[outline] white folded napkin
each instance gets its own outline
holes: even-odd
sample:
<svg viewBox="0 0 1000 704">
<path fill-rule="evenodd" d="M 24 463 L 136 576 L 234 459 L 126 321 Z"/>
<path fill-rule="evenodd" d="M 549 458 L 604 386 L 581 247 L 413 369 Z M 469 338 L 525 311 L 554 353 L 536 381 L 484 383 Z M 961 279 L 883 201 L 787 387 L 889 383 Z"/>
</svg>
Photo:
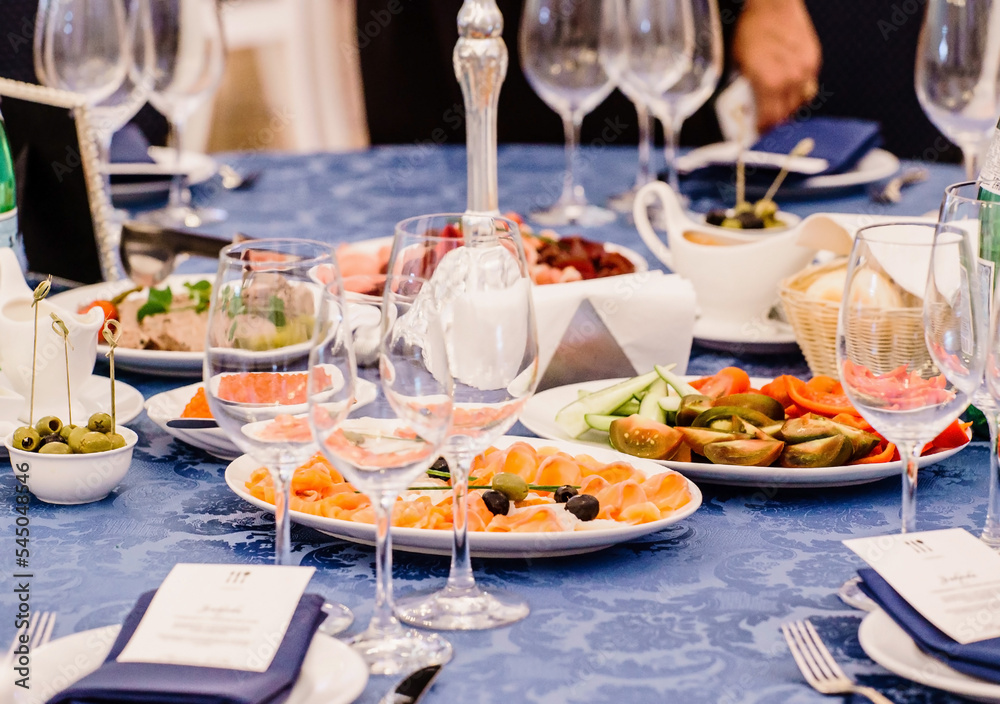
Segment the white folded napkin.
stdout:
<svg viewBox="0 0 1000 704">
<path fill-rule="evenodd" d="M 684 373 L 690 354 L 695 314 L 695 294 L 690 282 L 678 276 L 656 270 L 576 282 L 533 287 L 540 342 L 540 388 L 598 378 L 593 374 L 600 373 L 605 377 L 625 377 L 651 370 L 654 364 L 676 364 L 675 372 Z M 622 364 L 616 365 L 614 353 L 603 366 L 600 357 L 610 347 L 620 347 Z M 621 368 L 630 362 L 632 368 Z"/>
</svg>

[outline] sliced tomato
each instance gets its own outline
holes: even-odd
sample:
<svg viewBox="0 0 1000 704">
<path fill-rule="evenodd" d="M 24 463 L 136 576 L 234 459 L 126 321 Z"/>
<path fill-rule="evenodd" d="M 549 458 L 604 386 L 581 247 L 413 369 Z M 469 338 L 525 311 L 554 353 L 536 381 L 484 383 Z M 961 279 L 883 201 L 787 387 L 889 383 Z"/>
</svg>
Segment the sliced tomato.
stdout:
<svg viewBox="0 0 1000 704">
<path fill-rule="evenodd" d="M 787 419 L 797 418 L 803 415 L 808 412 L 801 409 L 793 403 L 785 407 L 785 414 Z"/>
<path fill-rule="evenodd" d="M 851 465 L 888 462 L 892 461 L 896 453 L 896 446 L 892 443 L 879 443 L 869 454 L 857 460 L 847 463 Z"/>
<path fill-rule="evenodd" d="M 779 376 L 769 383 L 764 385 L 761 389 L 762 393 L 778 401 L 784 408 L 794 404 L 788 393 L 787 386 L 784 376 Z"/>
<path fill-rule="evenodd" d="M 855 409 L 841 389 L 838 393 L 833 386 L 834 390 L 824 391 L 820 388 L 811 388 L 802 380 L 786 374 L 785 379 L 789 395 L 796 405 L 801 409 L 831 418 L 839 414 L 860 416 L 859 412 Z"/>
<path fill-rule="evenodd" d="M 698 390 L 704 395 L 714 399 L 731 394 L 746 393 L 750 388 L 750 382 L 749 375 L 742 369 L 735 367 L 726 367 L 714 375 L 691 382 L 691 386 Z"/>
</svg>

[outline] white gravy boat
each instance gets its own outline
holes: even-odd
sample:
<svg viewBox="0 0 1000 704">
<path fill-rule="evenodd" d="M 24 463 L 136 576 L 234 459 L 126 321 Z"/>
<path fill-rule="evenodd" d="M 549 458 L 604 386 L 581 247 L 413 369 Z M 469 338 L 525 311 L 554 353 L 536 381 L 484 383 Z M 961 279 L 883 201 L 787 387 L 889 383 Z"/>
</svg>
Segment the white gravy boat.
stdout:
<svg viewBox="0 0 1000 704">
<path fill-rule="evenodd" d="M 33 293 L 24 280 L 18 261 L 12 249 L 0 247 L 0 365 L 13 391 L 24 398 L 17 418 L 24 424 L 50 414 L 59 417 L 64 423 L 68 422 L 67 371 L 63 337 L 54 330 L 50 313 L 56 313 L 65 323 L 69 332 L 69 366 L 70 388 L 73 399 L 73 421 L 86 423 L 83 400 L 79 391 L 92 372 L 96 357 L 97 336 L 104 322 L 103 312 L 96 308 L 83 315 L 62 309 L 43 299 L 38 306 L 37 345 L 33 345 L 35 311 L 32 305 Z M 33 417 L 29 418 L 31 410 L 32 364 L 33 346 L 36 350 Z"/>
<path fill-rule="evenodd" d="M 778 300 L 778 286 L 781 280 L 801 270 L 813 260 L 817 250 L 799 245 L 798 217 L 782 212 L 778 218 L 790 224 L 788 228 L 742 231 L 716 227 L 691 218 L 667 183 L 655 181 L 643 187 L 636 196 L 633 209 L 634 220 L 642 238 L 652 253 L 674 272 L 691 281 L 702 316 L 716 321 L 740 326 L 753 319 L 765 319 Z M 649 220 L 648 207 L 655 198 L 661 201 L 667 227 L 667 244 L 662 241 Z"/>
</svg>

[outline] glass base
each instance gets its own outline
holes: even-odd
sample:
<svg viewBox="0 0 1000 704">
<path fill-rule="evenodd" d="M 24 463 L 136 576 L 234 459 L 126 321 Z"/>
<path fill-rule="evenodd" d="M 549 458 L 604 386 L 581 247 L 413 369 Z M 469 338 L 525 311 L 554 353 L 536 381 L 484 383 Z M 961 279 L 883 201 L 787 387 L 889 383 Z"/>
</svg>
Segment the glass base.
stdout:
<svg viewBox="0 0 1000 704">
<path fill-rule="evenodd" d="M 370 627 L 347 642 L 356 651 L 369 666 L 369 672 L 374 675 L 391 675 L 403 672 L 409 672 L 435 664 L 445 664 L 452 658 L 453 652 L 451 644 L 439 635 L 421 632 L 414 629 L 403 628 L 394 622 L 394 626 L 386 630 Z"/>
<path fill-rule="evenodd" d="M 332 637 L 341 633 L 351 626 L 354 620 L 353 612 L 347 607 L 341 604 L 327 602 L 321 607 L 321 611 L 326 614 L 326 618 L 319 626 L 318 631 L 324 634 Z"/>
<path fill-rule="evenodd" d="M 521 620 L 528 616 L 530 609 L 527 602 L 512 594 L 500 591 L 485 592 L 475 585 L 470 589 L 460 589 L 449 587 L 430 593 L 419 593 L 397 600 L 394 611 L 401 620 L 411 625 L 438 630 L 482 630 L 506 626 Z"/>
<path fill-rule="evenodd" d="M 612 210 L 589 204 L 577 204 L 563 205 L 558 203 L 547 209 L 531 213 L 530 219 L 540 225 L 544 226 L 577 225 L 585 227 L 603 225 L 612 222 L 617 218 L 617 214 Z"/>
<path fill-rule="evenodd" d="M 166 227 L 181 227 L 194 228 L 204 225 L 222 222 L 228 218 L 228 214 L 225 210 L 217 208 L 201 207 L 194 208 L 186 206 L 168 207 L 138 214 L 135 219 L 138 221 Z"/>
<path fill-rule="evenodd" d="M 1000 550 L 1000 535 L 997 534 L 996 530 L 992 530 L 986 529 L 981 535 L 981 540 L 987 545 L 995 550 Z"/>
<path fill-rule="evenodd" d="M 859 587 L 862 578 L 856 576 L 846 581 L 840 588 L 837 593 L 839 598 L 847 605 L 856 609 L 866 611 L 873 611 L 879 608 L 877 604 L 862 592 Z"/>
<path fill-rule="evenodd" d="M 613 210 L 620 213 L 631 214 L 633 210 L 633 206 L 638 189 L 634 187 L 627 191 L 611 196 L 607 202 L 608 207 Z"/>
</svg>

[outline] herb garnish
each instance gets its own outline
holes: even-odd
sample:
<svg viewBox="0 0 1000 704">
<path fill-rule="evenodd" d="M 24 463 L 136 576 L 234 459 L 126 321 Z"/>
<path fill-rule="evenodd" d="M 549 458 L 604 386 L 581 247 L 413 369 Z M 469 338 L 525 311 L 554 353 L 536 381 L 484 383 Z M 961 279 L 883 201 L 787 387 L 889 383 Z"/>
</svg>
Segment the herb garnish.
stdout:
<svg viewBox="0 0 1000 704">
<path fill-rule="evenodd" d="M 191 305 L 172 308 L 173 300 L 173 293 L 169 286 L 162 289 L 150 288 L 147 301 L 140 308 L 137 312 L 137 319 L 140 323 L 146 316 L 166 313 L 171 311 L 190 310 L 201 313 L 207 310 L 210 306 L 212 283 L 206 279 L 193 283 L 183 283 L 191 300 Z"/>
</svg>

